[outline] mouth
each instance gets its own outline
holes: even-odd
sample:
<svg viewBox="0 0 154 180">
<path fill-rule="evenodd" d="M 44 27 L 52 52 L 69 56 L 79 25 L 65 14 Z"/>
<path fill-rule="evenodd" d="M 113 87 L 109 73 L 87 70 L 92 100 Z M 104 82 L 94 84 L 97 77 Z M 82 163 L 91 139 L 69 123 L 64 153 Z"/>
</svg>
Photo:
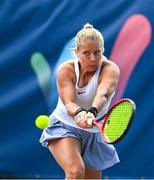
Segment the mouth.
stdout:
<svg viewBox="0 0 154 180">
<path fill-rule="evenodd" d="M 95 64 L 93 65 L 88 65 L 91 67 L 97 67 L 97 65 Z"/>
</svg>

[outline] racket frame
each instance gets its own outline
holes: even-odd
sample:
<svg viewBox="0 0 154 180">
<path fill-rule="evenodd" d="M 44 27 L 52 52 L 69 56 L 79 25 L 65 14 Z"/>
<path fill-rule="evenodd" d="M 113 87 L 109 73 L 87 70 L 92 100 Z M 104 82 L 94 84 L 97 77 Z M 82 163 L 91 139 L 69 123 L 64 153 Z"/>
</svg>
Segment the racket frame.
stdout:
<svg viewBox="0 0 154 180">
<path fill-rule="evenodd" d="M 136 109 L 136 106 L 134 101 L 128 98 L 123 98 L 121 99 L 120 99 L 117 101 L 116 102 L 109 110 L 109 111 L 100 118 L 99 119 L 95 119 L 93 122 L 93 124 L 97 126 L 99 129 L 103 139 L 107 144 L 114 144 L 120 141 L 127 133 L 131 125 Z M 122 102 L 123 102 L 125 101 L 129 102 L 132 106 L 132 113 L 130 119 L 128 123 L 128 125 L 123 134 L 118 138 L 115 141 L 111 142 L 107 141 L 107 138 L 105 136 L 105 131 L 104 131 L 108 118 L 109 115 L 113 108 L 114 108 L 119 104 Z M 100 121 L 103 120 L 103 122 L 101 125 Z"/>
</svg>

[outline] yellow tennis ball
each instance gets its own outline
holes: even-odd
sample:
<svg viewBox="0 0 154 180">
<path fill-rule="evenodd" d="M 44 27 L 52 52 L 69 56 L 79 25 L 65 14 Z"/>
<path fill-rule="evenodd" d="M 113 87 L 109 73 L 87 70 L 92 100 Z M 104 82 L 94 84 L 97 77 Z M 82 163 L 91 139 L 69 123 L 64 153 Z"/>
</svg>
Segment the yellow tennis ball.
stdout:
<svg viewBox="0 0 154 180">
<path fill-rule="evenodd" d="M 37 117 L 35 121 L 36 128 L 37 127 L 41 129 L 45 129 L 44 128 L 48 127 L 50 121 L 48 116 L 44 115 L 41 115 Z"/>
</svg>

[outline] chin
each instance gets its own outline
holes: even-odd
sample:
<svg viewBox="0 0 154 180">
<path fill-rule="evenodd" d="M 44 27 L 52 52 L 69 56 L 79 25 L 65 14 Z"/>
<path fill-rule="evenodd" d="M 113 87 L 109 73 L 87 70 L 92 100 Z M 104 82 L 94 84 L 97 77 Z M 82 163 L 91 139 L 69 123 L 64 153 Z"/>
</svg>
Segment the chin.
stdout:
<svg viewBox="0 0 154 180">
<path fill-rule="evenodd" d="M 89 71 L 94 71 L 99 67 L 97 66 L 91 66 L 87 69 L 89 69 Z"/>
</svg>

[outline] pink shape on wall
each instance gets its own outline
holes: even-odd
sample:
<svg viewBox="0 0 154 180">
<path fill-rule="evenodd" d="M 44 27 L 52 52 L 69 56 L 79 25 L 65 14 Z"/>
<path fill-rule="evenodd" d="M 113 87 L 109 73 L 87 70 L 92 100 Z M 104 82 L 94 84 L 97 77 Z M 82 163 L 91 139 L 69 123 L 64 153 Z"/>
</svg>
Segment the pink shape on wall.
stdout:
<svg viewBox="0 0 154 180">
<path fill-rule="evenodd" d="M 139 14 L 135 14 L 127 19 L 118 35 L 118 36 L 114 45 L 111 53 L 110 58 L 113 61 L 119 66 L 121 73 L 120 79 L 117 88 L 116 94 L 113 100 L 113 102 L 121 97 L 126 87 L 129 80 L 131 74 L 135 66 L 147 47 L 148 46 L 151 39 L 152 29 L 151 25 L 148 19 L 143 15 Z"/>
</svg>

